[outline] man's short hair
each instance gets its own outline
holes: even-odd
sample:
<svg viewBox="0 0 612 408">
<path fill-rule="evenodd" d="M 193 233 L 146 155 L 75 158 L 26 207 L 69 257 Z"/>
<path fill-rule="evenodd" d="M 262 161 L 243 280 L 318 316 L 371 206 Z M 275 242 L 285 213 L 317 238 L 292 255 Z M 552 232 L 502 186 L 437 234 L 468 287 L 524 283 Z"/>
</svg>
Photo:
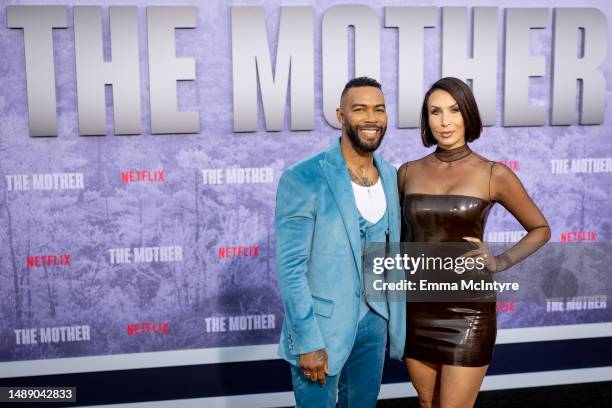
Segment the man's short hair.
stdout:
<svg viewBox="0 0 612 408">
<path fill-rule="evenodd" d="M 360 77 L 354 78 L 347 82 L 342 92 L 341 96 L 341 100 L 342 100 L 350 88 L 358 87 L 362 87 L 369 86 L 377 88 L 382 91 L 381 84 L 376 80 L 369 77 L 364 76 Z"/>
</svg>

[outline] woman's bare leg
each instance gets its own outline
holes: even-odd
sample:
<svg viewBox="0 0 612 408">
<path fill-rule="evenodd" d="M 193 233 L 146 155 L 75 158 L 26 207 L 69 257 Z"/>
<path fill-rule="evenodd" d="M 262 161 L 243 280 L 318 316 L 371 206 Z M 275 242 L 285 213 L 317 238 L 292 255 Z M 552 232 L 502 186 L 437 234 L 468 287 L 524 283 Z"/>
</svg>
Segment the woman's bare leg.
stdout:
<svg viewBox="0 0 612 408">
<path fill-rule="evenodd" d="M 440 408 L 471 408 L 474 404 L 489 365 L 478 367 L 462 367 L 458 366 L 442 365 L 440 375 Z"/>
<path fill-rule="evenodd" d="M 419 398 L 420 408 L 435 408 L 439 407 L 439 396 L 440 364 L 436 364 L 422 361 L 410 358 L 406 358 L 405 360 L 412 383 L 416 390 Z"/>
</svg>

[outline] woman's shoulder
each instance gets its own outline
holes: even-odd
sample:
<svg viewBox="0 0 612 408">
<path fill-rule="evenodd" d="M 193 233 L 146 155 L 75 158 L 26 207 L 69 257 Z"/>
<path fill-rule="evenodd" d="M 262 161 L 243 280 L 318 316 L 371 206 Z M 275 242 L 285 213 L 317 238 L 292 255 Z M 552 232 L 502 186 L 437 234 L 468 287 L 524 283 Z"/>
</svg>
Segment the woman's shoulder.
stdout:
<svg viewBox="0 0 612 408">
<path fill-rule="evenodd" d="M 427 172 L 428 167 L 427 165 L 428 159 L 432 154 L 426 156 L 415 160 L 411 160 L 404 163 L 398 168 L 398 179 L 399 183 L 403 184 L 414 177 L 421 175 Z"/>
<path fill-rule="evenodd" d="M 490 166 L 494 165 L 496 162 L 489 159 L 478 153 L 473 150 L 471 152 L 471 156 L 474 160 L 475 162 Z"/>
<path fill-rule="evenodd" d="M 419 166 L 425 165 L 428 160 L 433 156 L 433 152 L 423 157 L 413 160 L 408 161 L 404 163 L 399 167 L 398 172 L 413 169 Z"/>
<path fill-rule="evenodd" d="M 472 155 L 474 158 L 473 164 L 480 167 L 485 171 L 489 172 L 491 180 L 507 180 L 516 178 L 515 173 L 507 165 L 500 161 L 494 161 L 487 158 L 473 151 L 472 150 Z"/>
</svg>

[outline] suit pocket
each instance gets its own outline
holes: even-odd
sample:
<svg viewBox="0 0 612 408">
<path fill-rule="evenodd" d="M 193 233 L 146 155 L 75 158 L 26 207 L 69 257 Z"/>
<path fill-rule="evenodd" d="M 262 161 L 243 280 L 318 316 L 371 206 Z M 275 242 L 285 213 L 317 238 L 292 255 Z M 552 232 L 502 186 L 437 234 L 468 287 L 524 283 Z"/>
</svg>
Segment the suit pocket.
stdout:
<svg viewBox="0 0 612 408">
<path fill-rule="evenodd" d="M 334 305 L 334 301 L 326 299 L 312 295 L 313 303 L 314 313 L 321 316 L 329 318 L 332 314 Z"/>
</svg>

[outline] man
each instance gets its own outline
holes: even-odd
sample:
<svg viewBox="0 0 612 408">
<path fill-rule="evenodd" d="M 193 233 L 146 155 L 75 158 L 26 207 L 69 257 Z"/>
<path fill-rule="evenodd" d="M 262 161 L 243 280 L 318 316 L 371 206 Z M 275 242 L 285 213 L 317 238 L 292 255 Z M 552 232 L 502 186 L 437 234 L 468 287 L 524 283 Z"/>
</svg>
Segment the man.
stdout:
<svg viewBox="0 0 612 408">
<path fill-rule="evenodd" d="M 292 378 L 297 407 L 336 407 L 336 393 L 340 407 L 374 407 L 378 396 L 388 334 L 390 341 L 390 357 L 402 359 L 405 339 L 405 304 L 398 302 L 369 302 L 364 295 L 362 263 L 363 246 L 369 242 L 399 242 L 399 203 L 395 168 L 373 153 L 383 141 L 387 123 L 384 98 L 379 82 L 369 78 L 361 77 L 349 81 L 343 90 L 337 116 L 342 128 L 342 137 L 329 148 L 290 167 L 281 177 L 277 192 L 275 222 L 276 230 L 276 271 L 285 310 L 285 314 L 279 348 L 279 356 L 291 363 Z"/>
</svg>

